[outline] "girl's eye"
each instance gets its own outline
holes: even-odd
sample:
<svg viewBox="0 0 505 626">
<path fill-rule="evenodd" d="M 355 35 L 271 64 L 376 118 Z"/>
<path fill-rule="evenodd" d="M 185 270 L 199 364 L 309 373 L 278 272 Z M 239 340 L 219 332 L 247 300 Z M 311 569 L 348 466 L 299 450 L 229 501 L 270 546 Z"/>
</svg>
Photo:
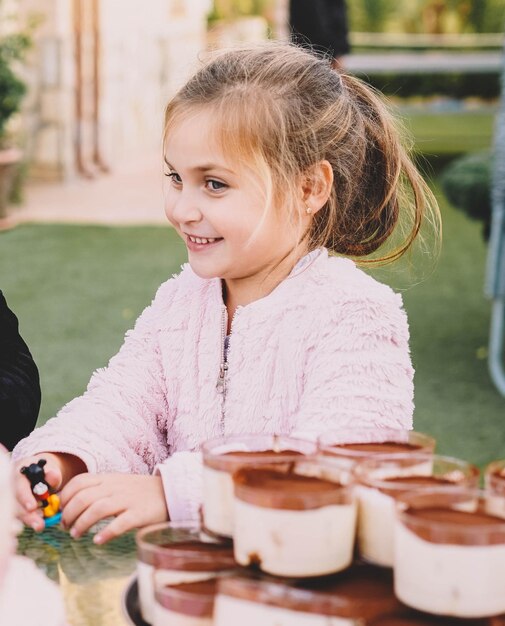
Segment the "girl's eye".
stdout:
<svg viewBox="0 0 505 626">
<path fill-rule="evenodd" d="M 166 172 L 166 176 L 170 178 L 172 182 L 176 185 L 180 185 L 182 184 L 182 180 L 180 176 L 175 171 L 171 171 L 167 173 Z"/>
<path fill-rule="evenodd" d="M 217 180 L 211 179 L 210 179 L 206 181 L 206 185 L 209 190 L 214 191 L 220 191 L 225 189 L 229 186 Z"/>
</svg>

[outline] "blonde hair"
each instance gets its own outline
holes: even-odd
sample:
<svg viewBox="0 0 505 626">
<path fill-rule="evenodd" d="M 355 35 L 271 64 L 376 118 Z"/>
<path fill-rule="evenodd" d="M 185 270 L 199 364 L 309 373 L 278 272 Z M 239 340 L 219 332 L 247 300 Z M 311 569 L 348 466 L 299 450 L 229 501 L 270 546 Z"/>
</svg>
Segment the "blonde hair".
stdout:
<svg viewBox="0 0 505 626">
<path fill-rule="evenodd" d="M 204 65 L 178 92 L 166 107 L 164 141 L 175 124 L 188 114 L 211 110 L 215 129 L 225 154 L 252 169 L 264 184 L 266 206 L 281 199 L 292 211 L 300 205 L 299 188 L 300 176 L 310 175 L 311 168 L 326 159 L 333 169 L 334 180 L 330 195 L 324 207 L 315 214 L 306 236 L 309 250 L 324 246 L 336 254 L 363 257 L 375 252 L 396 232 L 394 247 L 377 257 L 361 260 L 366 263 L 381 264 L 397 259 L 408 250 L 418 234 L 425 215 L 438 230 L 440 222 L 436 201 L 402 145 L 401 134 L 393 117 L 379 94 L 359 79 L 331 69 L 329 59 L 288 43 L 270 42 L 218 52 L 211 56 Z"/>
</svg>

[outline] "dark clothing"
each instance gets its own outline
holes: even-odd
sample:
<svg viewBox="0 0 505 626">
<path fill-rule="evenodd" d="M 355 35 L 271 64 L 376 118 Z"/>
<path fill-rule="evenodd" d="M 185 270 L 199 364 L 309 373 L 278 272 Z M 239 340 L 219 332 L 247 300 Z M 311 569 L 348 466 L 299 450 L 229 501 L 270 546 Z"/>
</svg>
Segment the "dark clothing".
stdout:
<svg viewBox="0 0 505 626">
<path fill-rule="evenodd" d="M 38 371 L 27 346 L 19 334 L 17 318 L 8 307 L 2 292 L 0 290 L 0 442 L 10 450 L 16 445 L 18 441 L 28 435 L 34 428 L 40 407 L 41 395 Z"/>
<path fill-rule="evenodd" d="M 345 0 L 290 0 L 290 25 L 293 41 L 300 44 L 310 44 L 317 50 L 323 52 L 329 52 L 332 57 L 339 57 L 349 52 L 347 17 Z"/>
</svg>

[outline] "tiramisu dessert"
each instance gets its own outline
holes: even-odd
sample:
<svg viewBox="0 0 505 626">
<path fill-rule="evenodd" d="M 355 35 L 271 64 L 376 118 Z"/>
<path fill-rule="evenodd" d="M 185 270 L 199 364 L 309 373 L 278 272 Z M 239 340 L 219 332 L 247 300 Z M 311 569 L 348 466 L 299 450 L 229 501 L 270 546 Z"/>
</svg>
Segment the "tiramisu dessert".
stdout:
<svg viewBox="0 0 505 626">
<path fill-rule="evenodd" d="M 137 570 L 140 608 L 144 620 L 152 623 L 155 590 L 166 586 L 205 580 L 213 578 L 221 572 L 231 570 L 236 566 L 231 545 L 206 536 L 195 526 L 185 525 L 181 523 L 170 523 L 150 526 L 138 531 L 136 538 L 137 548 Z"/>
<path fill-rule="evenodd" d="M 404 494 L 400 499 L 398 509 L 398 521 L 395 534 L 395 555 L 394 562 L 395 592 L 401 601 L 413 608 L 435 614 L 453 616 L 463 618 L 486 617 L 505 613 L 505 521 L 486 512 L 486 495 L 483 491 L 452 487 L 417 493 Z"/>
<path fill-rule="evenodd" d="M 486 467 L 484 477 L 486 490 L 488 494 L 487 504 L 489 513 L 505 519 L 505 460 L 499 460 L 491 463 Z"/>
<path fill-rule="evenodd" d="M 200 581 L 166 586 L 156 589 L 155 596 L 154 614 L 152 626 L 213 626 L 214 601 L 217 590 L 217 578 Z"/>
<path fill-rule="evenodd" d="M 356 524 L 356 504 L 348 473 L 339 481 L 335 481 L 335 476 L 330 480 L 325 472 L 323 463 L 307 460 L 294 463 L 289 471 L 282 472 L 272 468 L 243 467 L 234 474 L 235 492 L 234 554 L 237 562 L 244 566 L 253 565 L 270 574 L 289 577 L 301 577 L 320 576 L 340 571 L 351 564 Z"/>
<path fill-rule="evenodd" d="M 370 457 L 375 457 L 381 455 L 416 453 L 422 452 L 433 453 L 436 442 L 432 437 L 419 432 L 397 429 L 361 428 L 363 429 L 347 429 L 331 431 L 325 433 L 319 437 L 318 442 L 319 453 L 330 458 L 338 458 L 339 462 L 345 462 L 350 465 Z"/>
<path fill-rule="evenodd" d="M 401 605 L 393 593 L 392 575 L 389 571 L 364 565 L 355 565 L 345 571 L 333 576 L 290 584 L 272 579 L 266 580 L 241 577 L 228 577 L 220 579 L 218 585 L 218 593 L 215 605 L 214 626 L 354 626 L 383 613 L 390 613 L 400 609 Z"/>
<path fill-rule="evenodd" d="M 478 468 L 464 461 L 448 457 L 420 453 L 377 457 L 368 459 L 357 464 L 354 469 L 354 474 L 359 505 L 358 524 L 358 545 L 360 556 L 365 560 L 381 566 L 392 567 L 393 563 L 395 512 L 396 499 L 407 491 L 419 491 L 441 487 L 459 486 L 476 488 L 478 484 L 479 474 Z"/>
<path fill-rule="evenodd" d="M 285 467 L 302 455 L 313 455 L 316 450 L 316 445 L 310 442 L 287 437 L 268 435 L 247 435 L 243 436 L 234 436 L 208 441 L 202 446 L 203 464 L 203 525 L 206 531 L 221 537 L 233 537 L 233 485 L 232 474 L 241 467 L 247 465 L 267 465 L 278 464 Z"/>
</svg>

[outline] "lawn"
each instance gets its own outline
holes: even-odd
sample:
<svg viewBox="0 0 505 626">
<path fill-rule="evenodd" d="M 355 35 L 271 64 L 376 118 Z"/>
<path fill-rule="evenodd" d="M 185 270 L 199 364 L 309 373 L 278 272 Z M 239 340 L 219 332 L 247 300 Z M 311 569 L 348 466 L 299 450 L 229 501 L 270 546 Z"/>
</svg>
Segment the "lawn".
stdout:
<svg viewBox="0 0 505 626">
<path fill-rule="evenodd" d="M 481 111 L 450 113 L 425 113 L 405 114 L 405 125 L 415 138 L 417 150 L 428 156 L 435 155 L 445 156 L 470 151 L 478 151 L 486 149 L 490 146 L 493 131 L 494 117 L 487 108 Z"/>
<path fill-rule="evenodd" d="M 170 228 L 114 228 L 53 225 L 26 225 L 0 234 L 0 285 L 20 320 L 22 332 L 32 350 L 41 372 L 43 403 L 39 423 L 46 421 L 66 402 L 83 391 L 92 371 L 105 365 L 121 344 L 124 333 L 152 298 L 158 285 L 178 269 L 185 256 L 183 246 Z M 415 428 L 436 435 L 441 452 L 466 458 L 482 466 L 491 459 L 505 456 L 505 401 L 494 388 L 489 377 L 485 358 L 489 324 L 490 303 L 483 294 L 486 249 L 478 226 L 445 204 L 441 199 L 445 230 L 443 252 L 435 272 L 423 282 L 402 292 L 410 321 L 412 354 L 416 371 Z M 393 268 L 380 276 L 398 288 L 398 277 Z"/>
</svg>

